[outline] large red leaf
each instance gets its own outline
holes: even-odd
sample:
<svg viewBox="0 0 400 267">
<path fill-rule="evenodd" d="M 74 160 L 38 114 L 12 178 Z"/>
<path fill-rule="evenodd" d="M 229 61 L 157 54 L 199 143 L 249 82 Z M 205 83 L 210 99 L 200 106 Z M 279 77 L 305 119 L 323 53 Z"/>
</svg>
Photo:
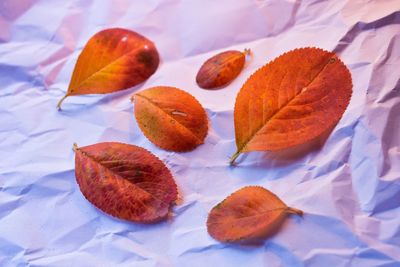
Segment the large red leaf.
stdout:
<svg viewBox="0 0 400 267">
<path fill-rule="evenodd" d="M 155 45 L 149 40 L 143 36 L 135 32 L 129 30 L 118 28 L 113 28 L 101 31 L 94 35 L 85 46 L 78 59 L 69 86 L 68 91 L 58 104 L 59 109 L 63 100 L 68 96 L 86 94 L 101 94 L 113 92 L 125 89 L 134 86 L 147 80 L 157 69 L 159 62 L 159 56 Z"/>
<path fill-rule="evenodd" d="M 217 240 L 224 242 L 238 242 L 255 241 L 258 239 L 265 238 L 277 231 L 288 214 L 292 214 L 303 215 L 302 211 L 289 207 L 271 192 L 262 187 L 256 186 L 247 186 L 235 192 L 213 208 L 210 212 L 207 222 L 207 228 L 210 235 Z"/>
<path fill-rule="evenodd" d="M 75 162 L 75 172 L 77 181 L 82 192 L 86 199 L 98 208 L 107 213 L 118 218 L 143 223 L 156 222 L 166 217 L 172 204 L 177 200 L 177 190 L 176 185 L 170 172 L 164 164 L 155 156 L 143 148 L 132 145 L 110 142 L 108 143 L 101 143 L 79 148 L 75 148 L 76 155 Z"/>
<path fill-rule="evenodd" d="M 347 68 L 334 53 L 315 48 L 304 48 L 293 50 L 282 55 L 258 70 L 248 79 L 241 89 L 237 97 L 234 110 L 234 116 L 237 152 L 232 156 L 231 164 L 240 153 L 246 152 L 267 150 L 272 151 L 283 149 L 304 143 L 317 137 L 335 125 L 341 117 L 348 105 L 352 92 L 352 84 L 350 72 Z"/>
<path fill-rule="evenodd" d="M 208 123 L 206 113 L 202 106 L 193 96 L 182 90 L 172 87 L 158 86 L 136 93 L 132 98 L 134 102 L 134 108 L 136 120 L 140 128 L 146 137 L 153 143 L 161 148 L 172 151 L 182 152 L 191 150 L 203 143 L 208 131 Z"/>
</svg>

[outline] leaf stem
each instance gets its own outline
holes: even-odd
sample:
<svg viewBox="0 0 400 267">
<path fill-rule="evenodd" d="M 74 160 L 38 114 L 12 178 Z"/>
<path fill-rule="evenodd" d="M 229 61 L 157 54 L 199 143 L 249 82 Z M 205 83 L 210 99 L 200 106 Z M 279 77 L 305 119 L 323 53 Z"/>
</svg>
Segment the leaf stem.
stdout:
<svg viewBox="0 0 400 267">
<path fill-rule="evenodd" d="M 76 152 L 78 150 L 78 146 L 75 142 L 73 145 L 73 151 Z"/>
<path fill-rule="evenodd" d="M 59 101 L 57 105 L 58 112 L 59 111 L 61 111 L 61 105 L 65 99 L 69 96 L 68 93 L 64 95 Z"/>
<path fill-rule="evenodd" d="M 252 54 L 251 50 L 249 48 L 245 48 L 243 52 L 244 55 L 247 56 L 251 56 Z"/>
<path fill-rule="evenodd" d="M 240 154 L 241 154 L 241 150 L 237 150 L 232 156 L 230 160 L 230 165 L 235 165 L 235 161 Z"/>
<path fill-rule="evenodd" d="M 304 212 L 301 210 L 295 208 L 289 207 L 288 207 L 286 211 L 291 214 L 295 214 L 301 216 L 302 216 Z"/>
</svg>

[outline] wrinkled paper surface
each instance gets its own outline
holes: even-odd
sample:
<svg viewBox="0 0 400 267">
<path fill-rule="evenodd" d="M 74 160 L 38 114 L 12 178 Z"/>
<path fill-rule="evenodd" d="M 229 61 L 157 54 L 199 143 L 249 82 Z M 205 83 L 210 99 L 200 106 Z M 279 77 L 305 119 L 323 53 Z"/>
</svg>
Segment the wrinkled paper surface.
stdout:
<svg viewBox="0 0 400 267">
<path fill-rule="evenodd" d="M 162 1 L 98 0 L 49 1 L 40 0 L 0 0 L 0 266 L 249 266 L 400 266 L 400 85 L 400 0 L 351 1 L 285 0 Z M 236 95 L 242 85 L 255 70 L 286 51 L 305 46 L 314 46 L 336 52 L 351 71 L 353 83 L 353 95 L 347 111 L 331 133 L 317 142 L 289 152 L 269 153 L 249 153 L 238 158 L 238 167 L 229 167 L 228 160 L 235 151 L 233 109 Z M 174 216 L 168 221 L 153 225 L 141 225 L 114 219 L 95 208 L 82 196 L 75 180 L 73 143 L 83 146 L 104 141 L 115 141 L 138 145 L 151 151 L 166 163 L 175 177 L 184 202 L 173 209 Z M 113 94 L 69 97 L 64 103 L 62 112 L 56 111 L 56 103 L 65 93 L 78 55 L 89 38 L 98 31 L 112 27 L 123 27 L 139 32 L 155 42 L 162 59 L 159 69 L 148 81 L 134 88 Z M 210 129 L 204 145 L 189 153 L 170 153 L 157 148 L 145 139 L 135 121 L 129 96 L 135 92 L 156 85 L 176 86 L 194 95 L 206 109 L 210 122 Z M 280 232 L 259 246 L 241 246 L 218 243 L 208 235 L 205 224 L 209 210 L 233 191 L 247 185 L 261 185 L 273 191 L 290 206 L 304 210 L 305 217 L 290 216 Z M 206 59 L 224 50 L 250 48 L 254 55 L 238 78 L 225 89 L 214 91 L 201 90 L 195 83 L 196 72 Z"/>
</svg>

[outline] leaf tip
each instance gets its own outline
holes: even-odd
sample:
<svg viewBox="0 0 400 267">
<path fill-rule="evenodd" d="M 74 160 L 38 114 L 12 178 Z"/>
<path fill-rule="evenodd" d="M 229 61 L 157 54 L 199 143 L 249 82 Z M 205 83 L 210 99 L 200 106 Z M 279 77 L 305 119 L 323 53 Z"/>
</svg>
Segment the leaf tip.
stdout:
<svg viewBox="0 0 400 267">
<path fill-rule="evenodd" d="M 183 200 L 182 196 L 178 194 L 176 200 L 175 199 L 174 204 L 178 206 L 183 204 Z"/>
</svg>

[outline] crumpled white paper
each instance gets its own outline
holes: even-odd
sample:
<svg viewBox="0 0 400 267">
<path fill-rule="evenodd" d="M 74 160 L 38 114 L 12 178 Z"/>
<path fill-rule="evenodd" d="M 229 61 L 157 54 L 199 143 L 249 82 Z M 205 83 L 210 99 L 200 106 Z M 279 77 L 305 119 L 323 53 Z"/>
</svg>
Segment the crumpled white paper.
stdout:
<svg viewBox="0 0 400 267">
<path fill-rule="evenodd" d="M 0 6 L 0 266 L 249 266 L 400 266 L 400 85 L 400 0 L 350 1 L 242 0 L 204 1 L 152 0 L 95 0 L 52 1 L 38 0 L 1 0 Z M 349 107 L 336 127 L 325 140 L 297 152 L 285 153 L 252 153 L 240 157 L 238 167 L 228 167 L 228 159 L 235 151 L 233 120 L 233 108 L 237 92 L 250 74 L 277 56 L 289 50 L 307 46 L 315 46 L 336 52 L 352 72 L 353 94 Z M 105 141 L 118 141 L 142 146 L 164 160 L 173 173 L 184 202 L 175 208 L 173 219 L 154 225 L 140 225 L 115 219 L 99 211 L 84 199 L 75 181 L 73 142 L 82 146 Z M 162 59 L 159 69 L 147 82 L 132 89 L 107 95 L 69 97 L 64 103 L 62 112 L 56 111 L 56 102 L 65 94 L 77 56 L 89 38 L 101 29 L 123 27 L 139 32 L 155 42 Z M 176 86 L 194 95 L 206 109 L 210 120 L 210 130 L 204 145 L 189 153 L 173 153 L 160 150 L 145 139 L 135 122 L 129 97 L 133 92 L 157 85 Z M 289 205 L 306 211 L 303 218 L 292 216 L 285 223 L 280 232 L 260 246 L 248 247 L 218 243 L 208 235 L 205 224 L 209 210 L 229 194 L 246 185 L 261 185 L 273 191 Z M 238 78 L 225 89 L 214 91 L 201 90 L 194 82 L 197 70 L 206 59 L 224 50 L 250 48 L 254 55 Z"/>
</svg>

